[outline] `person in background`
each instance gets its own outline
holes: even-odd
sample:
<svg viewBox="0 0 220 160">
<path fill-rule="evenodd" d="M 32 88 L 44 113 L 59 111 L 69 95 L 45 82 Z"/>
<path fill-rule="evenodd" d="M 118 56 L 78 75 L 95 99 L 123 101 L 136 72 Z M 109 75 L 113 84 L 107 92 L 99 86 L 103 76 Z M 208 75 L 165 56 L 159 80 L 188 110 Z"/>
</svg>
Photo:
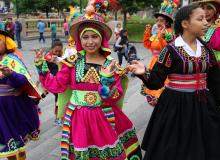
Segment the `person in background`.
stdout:
<svg viewBox="0 0 220 160">
<path fill-rule="evenodd" d="M 123 28 L 122 27 L 120 22 L 118 22 L 114 30 L 114 32 L 116 40 L 120 37 L 120 33 Z"/>
<path fill-rule="evenodd" d="M 12 17 L 8 17 L 10 18 L 7 18 L 7 20 L 5 24 L 5 31 L 7 31 L 11 36 L 14 41 L 14 33 L 15 25 L 13 21 Z"/>
<path fill-rule="evenodd" d="M 169 2 L 164 1 L 161 5 L 160 11 L 154 14 L 154 15 L 156 19 L 156 23 L 151 27 L 148 23 L 146 26 L 144 34 L 143 43 L 145 48 L 149 50 L 151 50 L 152 57 L 148 66 L 148 69 L 151 70 L 156 62 L 157 62 L 160 52 L 164 47 L 174 39 L 174 33 L 171 27 L 171 25 L 173 22 L 173 17 L 174 9 L 175 9 L 177 5 L 176 3 L 175 5 L 173 1 L 167 1 Z M 141 92 L 141 94 L 145 96 L 147 101 L 150 105 L 154 107 L 157 103 L 158 99 L 162 92 L 164 88 L 164 87 L 161 88 L 157 90 L 151 90 L 142 85 Z M 166 84 L 168 81 L 167 79 Z"/>
<path fill-rule="evenodd" d="M 213 49 L 218 61 L 220 67 L 220 0 L 208 0 L 210 1 L 204 0 L 200 0 L 202 1 L 197 1 L 196 3 L 200 4 L 203 9 L 205 10 L 206 16 L 206 20 L 207 20 L 209 24 L 209 28 L 204 37 L 206 42 L 208 43 L 209 47 L 211 47 Z"/>
<path fill-rule="evenodd" d="M 59 70 L 59 66 L 58 65 L 59 61 L 58 57 L 62 57 L 63 53 L 63 46 L 62 42 L 58 39 L 54 39 L 51 49 L 51 51 L 49 51 L 49 52 L 45 54 L 45 58 L 47 61 L 47 65 L 50 71 L 50 73 L 54 76 L 56 75 Z M 56 93 L 54 94 L 55 98 L 55 111 L 54 109 L 55 117 L 54 124 L 57 125 L 61 126 L 62 124 L 62 120 L 57 116 L 58 114 L 58 94 Z"/>
<path fill-rule="evenodd" d="M 22 25 L 19 20 L 20 19 L 16 19 L 15 24 L 15 34 L 18 48 L 17 46 L 17 48 L 21 49 L 22 47 L 21 43 L 21 39 Z"/>
<path fill-rule="evenodd" d="M 5 25 L 3 21 L 2 22 L 2 18 L 0 18 L 0 30 L 5 30 Z"/>
<path fill-rule="evenodd" d="M 37 26 L 39 34 L 39 43 L 40 43 L 42 39 L 44 44 L 45 42 L 44 34 L 46 25 L 45 24 L 42 20 L 39 20 Z"/>
<path fill-rule="evenodd" d="M 52 46 L 53 44 L 53 43 L 56 38 L 57 31 L 57 27 L 55 22 L 52 22 L 51 25 L 51 32 Z"/>
<path fill-rule="evenodd" d="M 34 84 L 27 68 L 24 64 L 22 60 L 18 57 L 14 53 L 16 49 L 16 43 L 12 39 L 10 34 L 5 31 L 0 30 L 0 158 L 1 160 L 5 158 L 9 160 L 26 160 L 26 143 L 30 140 L 38 140 L 39 136 L 39 130 L 40 124 L 36 105 L 34 100 L 38 100 L 41 98 Z"/>
<path fill-rule="evenodd" d="M 64 19 L 63 29 L 64 31 L 64 35 L 66 39 L 67 40 L 68 40 L 69 32 L 69 27 L 68 23 L 66 19 Z"/>
<path fill-rule="evenodd" d="M 119 59 L 119 65 L 122 65 L 123 59 L 124 56 L 127 61 L 127 56 L 128 40 L 128 35 L 127 30 L 123 29 L 122 31 L 121 29 L 120 35 L 117 40 L 115 44 L 115 46 L 117 49 L 118 61 Z"/>
</svg>

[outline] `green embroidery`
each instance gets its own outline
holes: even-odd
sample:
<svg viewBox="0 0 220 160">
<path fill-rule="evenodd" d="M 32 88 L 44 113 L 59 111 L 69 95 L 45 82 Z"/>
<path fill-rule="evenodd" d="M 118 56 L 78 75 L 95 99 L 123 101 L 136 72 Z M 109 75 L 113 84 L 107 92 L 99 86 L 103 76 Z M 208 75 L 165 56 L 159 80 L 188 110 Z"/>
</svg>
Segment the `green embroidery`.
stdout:
<svg viewBox="0 0 220 160">
<path fill-rule="evenodd" d="M 81 82 L 81 80 L 84 76 L 85 61 L 85 56 L 82 56 L 78 58 L 76 64 L 76 80 L 77 82 Z"/>
<path fill-rule="evenodd" d="M 85 55 L 79 55 L 81 56 L 77 59 L 76 64 L 76 80 L 78 83 L 82 81 L 81 80 L 85 75 L 84 71 L 85 65 Z M 112 61 L 109 57 L 105 62 L 103 66 L 106 67 L 111 64 Z"/>
<path fill-rule="evenodd" d="M 49 71 L 46 61 L 44 61 L 42 65 L 42 73 L 45 74 Z"/>
<path fill-rule="evenodd" d="M 139 156 L 138 155 L 134 155 L 129 159 L 132 160 L 141 160 Z"/>
<path fill-rule="evenodd" d="M 125 134 L 123 137 L 120 137 L 120 140 L 122 144 L 123 144 L 127 143 L 130 139 L 135 138 L 136 138 L 136 134 L 134 129 L 126 133 Z"/>
<path fill-rule="evenodd" d="M 19 72 L 22 74 L 26 74 L 27 71 L 23 68 L 20 68 Z"/>
<path fill-rule="evenodd" d="M 163 63 L 165 59 L 168 52 L 168 50 L 166 46 L 160 53 L 160 55 L 158 61 L 161 63 Z"/>
<path fill-rule="evenodd" d="M 91 107 L 98 107 L 102 105 L 102 101 L 100 95 L 99 96 L 98 92 L 94 91 L 86 91 L 74 90 L 73 89 L 72 94 L 70 101 L 72 104 L 77 105 Z"/>
<path fill-rule="evenodd" d="M 70 146 L 70 153 L 74 155 L 75 155 L 75 159 L 78 160 L 89 160 L 91 158 L 96 158 L 105 159 L 118 157 L 123 153 L 124 149 L 122 145 L 123 144 L 118 143 L 114 148 L 106 148 L 103 150 L 96 148 L 90 148 L 86 151 L 74 151 L 74 146 Z"/>
<path fill-rule="evenodd" d="M 209 42 L 216 29 L 217 28 L 209 28 L 205 35 L 205 42 Z"/>
</svg>

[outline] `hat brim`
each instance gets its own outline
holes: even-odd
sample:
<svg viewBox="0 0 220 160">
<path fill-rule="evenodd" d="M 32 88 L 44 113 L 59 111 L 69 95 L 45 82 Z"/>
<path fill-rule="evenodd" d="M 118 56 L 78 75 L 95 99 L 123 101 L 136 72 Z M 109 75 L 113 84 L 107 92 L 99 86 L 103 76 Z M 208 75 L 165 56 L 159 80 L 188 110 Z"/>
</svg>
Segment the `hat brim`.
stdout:
<svg viewBox="0 0 220 160">
<path fill-rule="evenodd" d="M 3 30 L 0 30 L 0 34 L 5 36 L 8 37 L 12 38 L 12 36 L 7 32 Z"/>
<path fill-rule="evenodd" d="M 193 3 L 215 3 L 220 4 L 220 0 L 201 0 L 192 2 Z"/>
<path fill-rule="evenodd" d="M 70 29 L 70 35 L 75 39 L 77 39 L 78 29 L 79 28 L 81 24 L 88 23 L 90 23 L 98 25 L 101 27 L 102 27 L 103 30 L 105 34 L 107 39 L 110 40 L 110 39 L 112 35 L 112 30 L 107 24 L 99 22 L 100 21 L 91 20 L 87 19 L 89 20 L 85 20 L 76 22 L 72 22 Z"/>
<path fill-rule="evenodd" d="M 160 16 L 164 17 L 165 18 L 171 23 L 175 22 L 174 21 L 172 17 L 164 13 L 162 13 L 158 12 L 153 15 L 157 18 Z"/>
</svg>

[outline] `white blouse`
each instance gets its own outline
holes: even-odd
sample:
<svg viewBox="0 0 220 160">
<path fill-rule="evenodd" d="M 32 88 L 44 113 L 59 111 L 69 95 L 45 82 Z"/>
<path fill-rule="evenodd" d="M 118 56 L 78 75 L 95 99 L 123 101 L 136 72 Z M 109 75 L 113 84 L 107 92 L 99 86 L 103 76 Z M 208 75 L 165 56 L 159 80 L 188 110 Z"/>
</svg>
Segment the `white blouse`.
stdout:
<svg viewBox="0 0 220 160">
<path fill-rule="evenodd" d="M 195 57 L 200 57 L 202 52 L 202 48 L 200 48 L 204 45 L 197 39 L 196 38 L 196 43 L 197 47 L 196 52 L 194 51 L 193 50 L 183 39 L 181 36 L 178 36 L 175 40 L 175 46 L 179 47 L 183 47 L 183 48 L 187 53 L 189 55 Z"/>
</svg>

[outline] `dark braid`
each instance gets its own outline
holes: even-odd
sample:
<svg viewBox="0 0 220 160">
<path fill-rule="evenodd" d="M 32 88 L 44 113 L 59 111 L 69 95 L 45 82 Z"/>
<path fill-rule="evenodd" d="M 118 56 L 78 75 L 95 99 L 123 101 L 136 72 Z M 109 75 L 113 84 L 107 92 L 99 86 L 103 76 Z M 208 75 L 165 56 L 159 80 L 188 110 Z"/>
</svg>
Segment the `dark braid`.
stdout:
<svg viewBox="0 0 220 160">
<path fill-rule="evenodd" d="M 182 21 L 187 20 L 189 20 L 191 15 L 193 11 L 194 10 L 198 8 L 201 8 L 199 4 L 190 4 L 192 5 L 185 6 L 180 9 L 177 13 L 175 17 L 174 26 L 174 28 L 176 35 L 182 35 L 183 33 Z"/>
</svg>

